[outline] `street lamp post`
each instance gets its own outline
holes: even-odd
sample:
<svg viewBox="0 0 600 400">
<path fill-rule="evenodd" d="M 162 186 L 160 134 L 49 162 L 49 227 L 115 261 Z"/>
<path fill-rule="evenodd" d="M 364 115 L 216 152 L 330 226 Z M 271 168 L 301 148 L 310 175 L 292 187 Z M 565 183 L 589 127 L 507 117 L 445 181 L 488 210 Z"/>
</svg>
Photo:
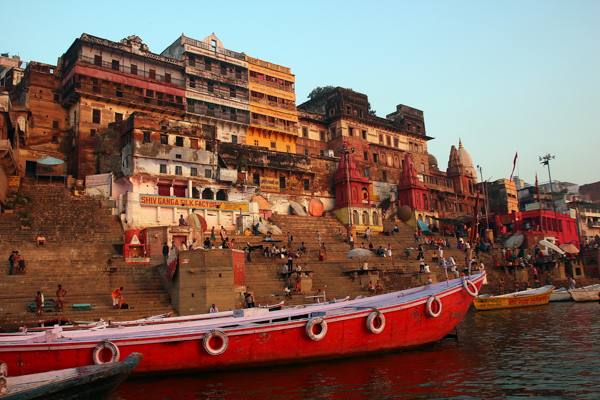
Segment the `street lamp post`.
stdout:
<svg viewBox="0 0 600 400">
<path fill-rule="evenodd" d="M 550 184 L 551 194 L 553 209 L 554 213 L 556 213 L 556 211 L 554 195 L 552 182 L 550 168 L 550 160 L 551 160 L 555 159 L 555 156 L 551 155 L 549 153 L 544 156 L 539 157 L 540 164 L 545 165 L 548 167 L 548 171 Z M 541 203 L 540 206 L 541 208 Z"/>
<path fill-rule="evenodd" d="M 337 149 L 338 152 L 343 154 L 345 158 L 345 164 L 347 180 L 348 200 L 347 211 L 348 209 L 348 224 L 347 237 L 348 243 L 350 243 L 350 239 L 352 223 L 350 205 L 351 207 L 351 191 L 349 175 L 349 155 L 355 152 L 354 148 L 349 149 L 346 142 L 344 140 L 342 149 Z"/>
</svg>

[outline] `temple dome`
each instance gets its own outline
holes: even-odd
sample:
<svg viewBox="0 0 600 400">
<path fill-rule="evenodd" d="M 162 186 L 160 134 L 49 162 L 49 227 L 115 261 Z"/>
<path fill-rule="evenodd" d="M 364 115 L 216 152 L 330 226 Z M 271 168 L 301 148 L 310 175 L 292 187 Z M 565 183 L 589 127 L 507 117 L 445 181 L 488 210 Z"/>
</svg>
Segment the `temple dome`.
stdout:
<svg viewBox="0 0 600 400">
<path fill-rule="evenodd" d="M 429 159 L 428 160 L 430 169 L 437 170 L 438 170 L 438 162 L 436 158 L 432 153 L 428 154 Z"/>
<path fill-rule="evenodd" d="M 464 148 L 460 139 L 459 140 L 459 146 L 458 153 L 462 163 L 465 168 L 466 173 L 477 181 L 477 173 L 470 155 L 469 154 Z"/>
</svg>

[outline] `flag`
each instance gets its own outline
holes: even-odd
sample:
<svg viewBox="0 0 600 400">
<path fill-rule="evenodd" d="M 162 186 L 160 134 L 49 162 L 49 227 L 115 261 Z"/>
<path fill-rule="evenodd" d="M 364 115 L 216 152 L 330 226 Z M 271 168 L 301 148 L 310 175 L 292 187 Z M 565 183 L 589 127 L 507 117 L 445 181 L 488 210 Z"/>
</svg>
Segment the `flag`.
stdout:
<svg viewBox="0 0 600 400">
<path fill-rule="evenodd" d="M 513 167 L 510 178 L 509 180 L 512 181 L 512 179 L 515 168 L 518 155 L 518 152 L 516 152 L 515 155 L 513 162 Z"/>
</svg>

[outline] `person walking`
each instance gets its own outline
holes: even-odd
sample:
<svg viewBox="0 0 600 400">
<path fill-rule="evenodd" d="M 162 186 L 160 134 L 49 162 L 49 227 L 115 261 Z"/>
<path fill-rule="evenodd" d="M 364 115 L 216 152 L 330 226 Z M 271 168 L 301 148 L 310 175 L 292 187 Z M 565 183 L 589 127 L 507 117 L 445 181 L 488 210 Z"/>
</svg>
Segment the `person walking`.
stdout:
<svg viewBox="0 0 600 400">
<path fill-rule="evenodd" d="M 59 283 L 56 293 L 57 299 L 57 312 L 62 312 L 63 310 L 63 305 L 64 297 L 66 296 L 67 292 Z"/>
<path fill-rule="evenodd" d="M 210 241 L 212 242 L 216 241 L 215 231 L 215 227 L 213 226 L 211 229 Z"/>
<path fill-rule="evenodd" d="M 355 240 L 354 242 L 354 237 L 351 233 L 349 240 L 350 244 L 350 250 L 353 250 L 354 248 Z"/>
<path fill-rule="evenodd" d="M 326 257 L 326 251 L 325 244 L 323 243 L 320 248 L 319 251 L 319 261 L 324 261 Z"/>
<path fill-rule="evenodd" d="M 169 253 L 169 247 L 166 242 L 164 242 L 162 250 L 162 252 L 164 260 L 164 264 L 167 265 L 167 260 Z"/>
<path fill-rule="evenodd" d="M 13 271 L 15 263 L 14 258 L 16 252 L 14 251 L 13 250 L 8 259 L 10 266 L 9 275 L 13 275 Z"/>
<path fill-rule="evenodd" d="M 322 239 L 321 234 L 317 229 L 317 236 L 318 242 L 318 246 L 321 247 L 322 243 Z"/>
</svg>

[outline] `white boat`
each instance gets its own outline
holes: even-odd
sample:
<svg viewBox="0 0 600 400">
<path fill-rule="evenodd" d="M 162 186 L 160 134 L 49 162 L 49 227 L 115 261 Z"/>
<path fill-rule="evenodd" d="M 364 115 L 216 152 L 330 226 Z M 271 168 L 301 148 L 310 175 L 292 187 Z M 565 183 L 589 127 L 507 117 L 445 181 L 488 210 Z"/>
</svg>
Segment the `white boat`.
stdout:
<svg viewBox="0 0 600 400">
<path fill-rule="evenodd" d="M 573 289 L 569 289 L 568 291 L 576 302 L 599 301 L 600 284 L 595 284 L 579 288 Z"/>
<path fill-rule="evenodd" d="M 555 290 L 551 293 L 549 302 L 571 301 L 572 300 L 572 296 L 571 295 L 567 289 L 563 287 L 560 288 Z"/>
</svg>

